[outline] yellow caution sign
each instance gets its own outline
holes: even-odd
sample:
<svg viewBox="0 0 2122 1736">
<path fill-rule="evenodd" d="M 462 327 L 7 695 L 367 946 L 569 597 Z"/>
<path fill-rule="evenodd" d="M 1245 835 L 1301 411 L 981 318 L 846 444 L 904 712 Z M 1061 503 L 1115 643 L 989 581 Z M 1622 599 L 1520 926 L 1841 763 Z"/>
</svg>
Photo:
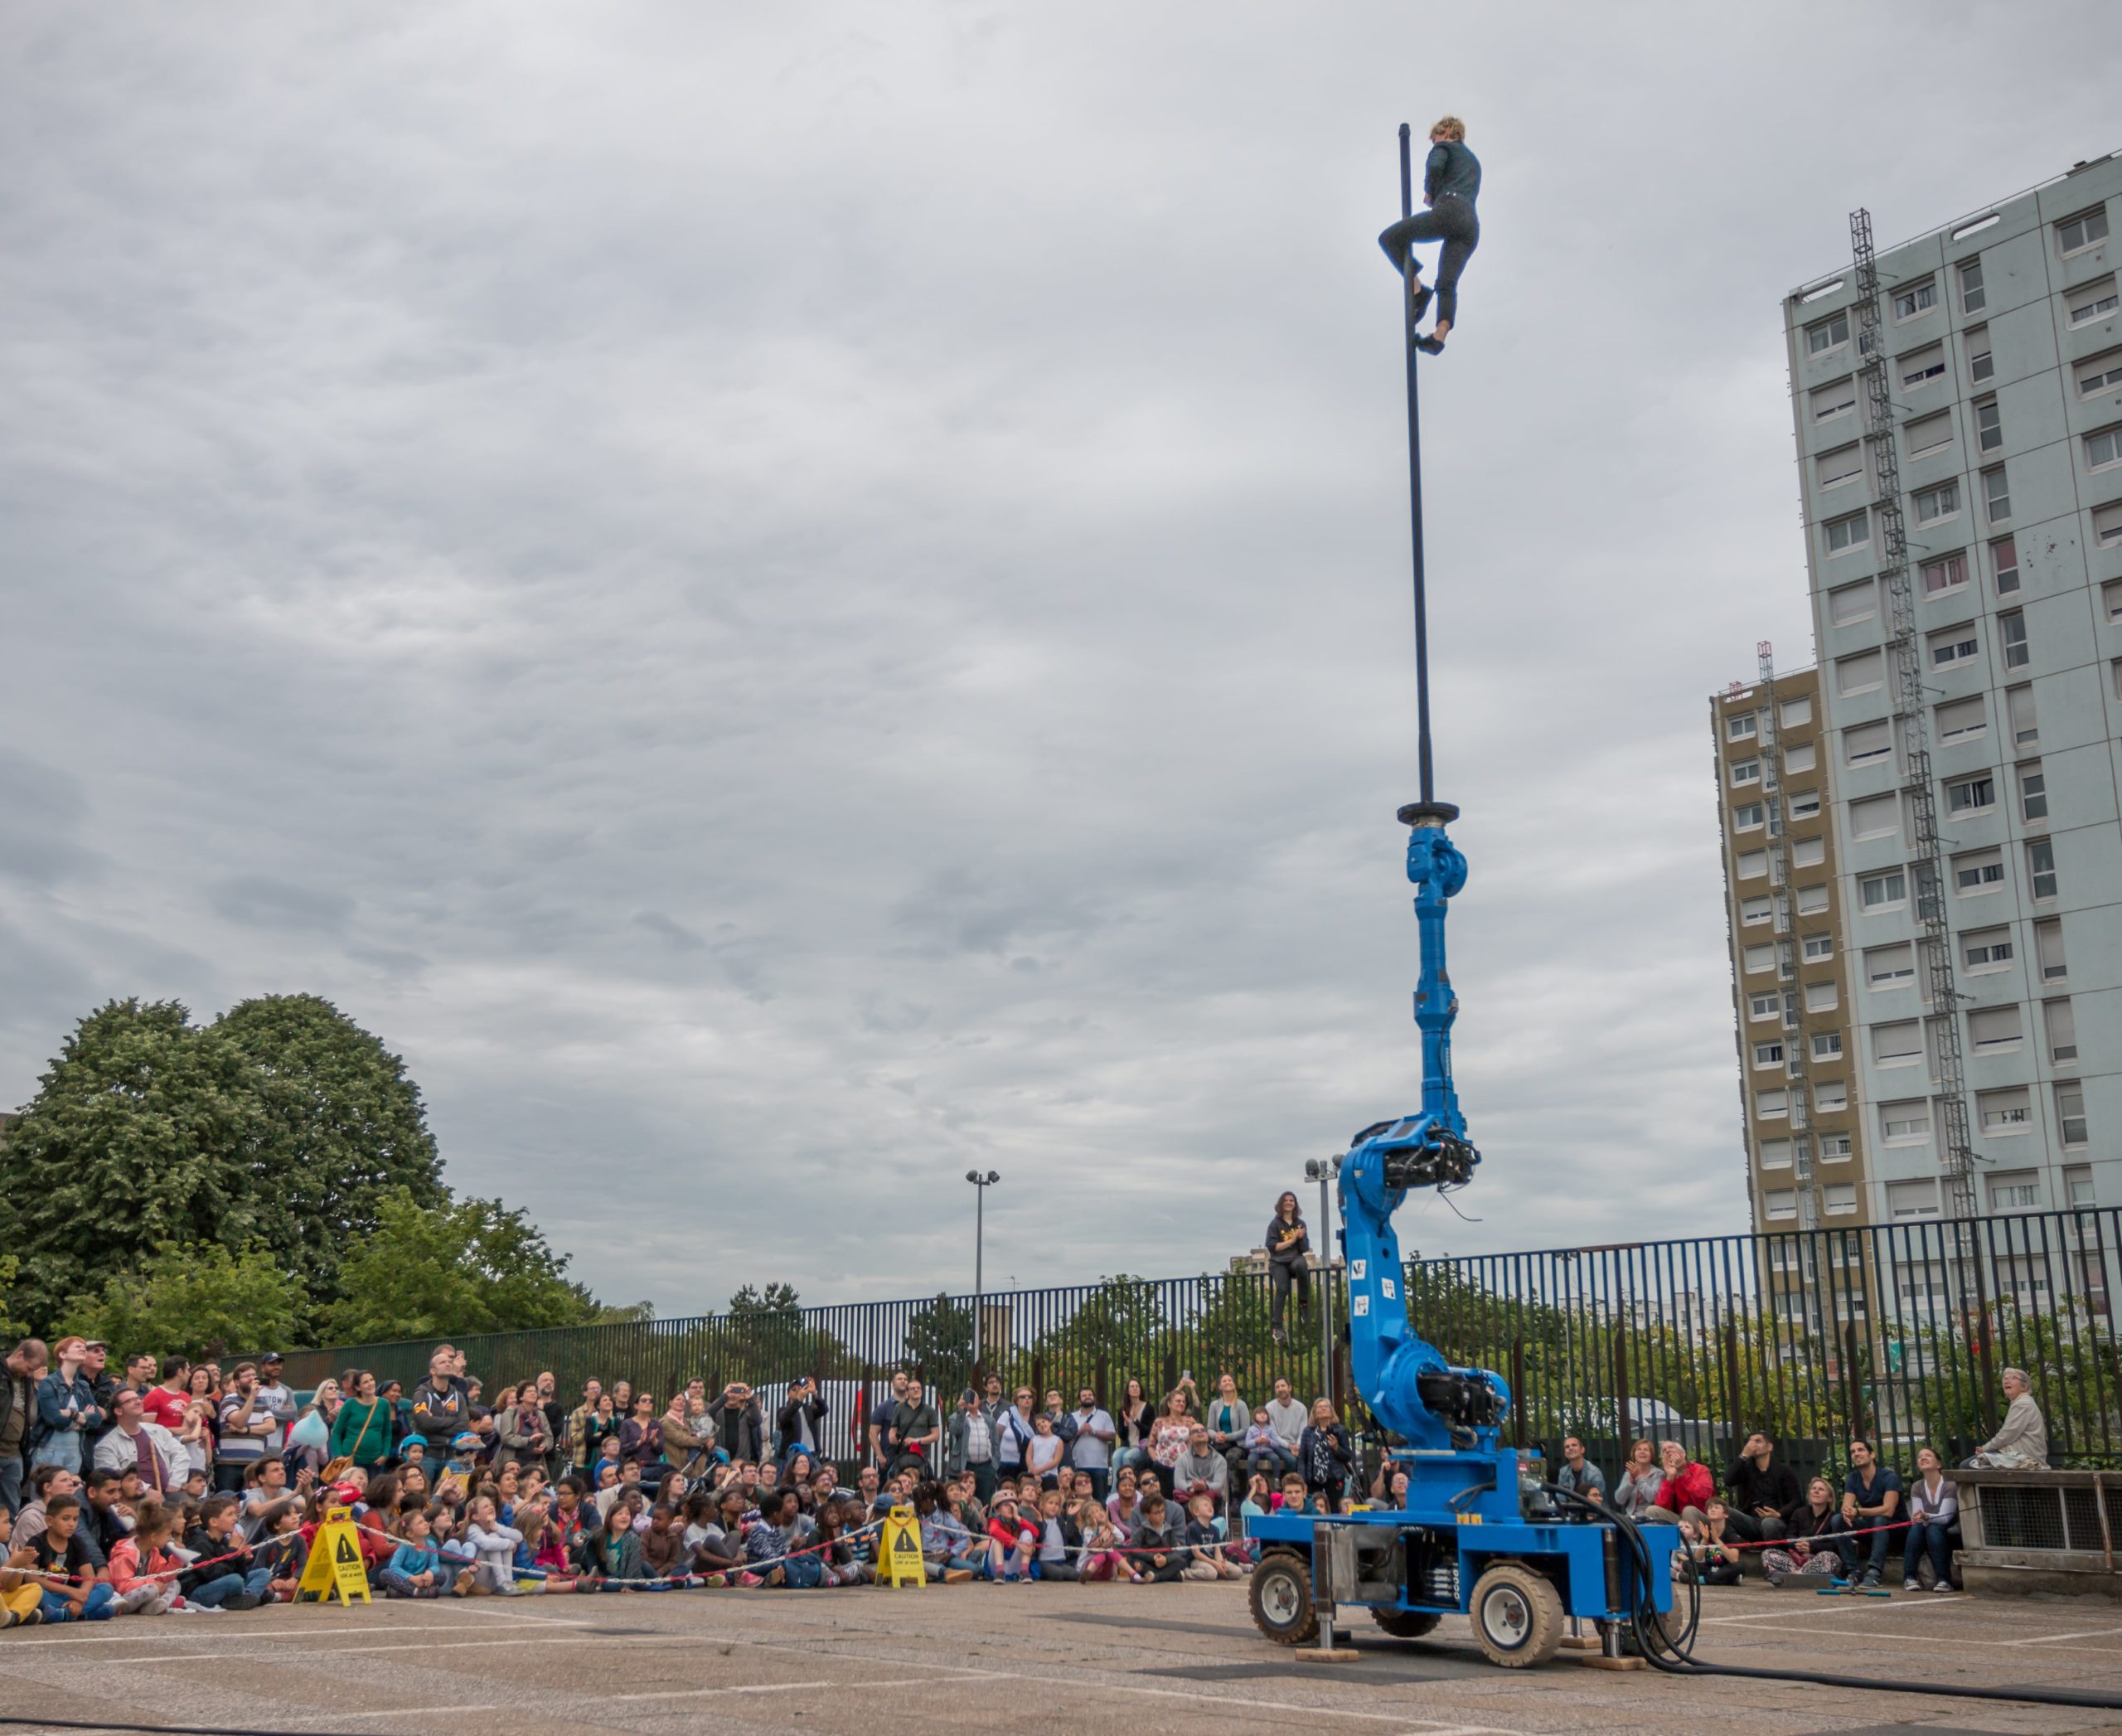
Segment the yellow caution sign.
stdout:
<svg viewBox="0 0 2122 1736">
<path fill-rule="evenodd" d="M 335 1594 L 343 1604 L 371 1601 L 358 1534 L 349 1508 L 341 1506 L 327 1509 L 326 1518 L 315 1534 L 297 1593 L 298 1602 L 317 1598 L 328 1603 Z"/>
<path fill-rule="evenodd" d="M 905 1584 L 924 1586 L 927 1581 L 918 1519 L 912 1507 L 894 1506 L 884 1522 L 878 1553 L 879 1583 L 895 1588 Z"/>
</svg>

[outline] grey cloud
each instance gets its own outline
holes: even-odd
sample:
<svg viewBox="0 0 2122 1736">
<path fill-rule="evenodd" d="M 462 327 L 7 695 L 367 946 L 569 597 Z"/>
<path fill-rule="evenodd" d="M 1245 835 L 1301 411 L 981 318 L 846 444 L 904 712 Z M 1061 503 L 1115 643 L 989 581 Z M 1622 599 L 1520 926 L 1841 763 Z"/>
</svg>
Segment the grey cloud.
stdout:
<svg viewBox="0 0 2122 1736">
<path fill-rule="evenodd" d="M 354 901 L 345 894 L 293 884 L 263 875 L 240 875 L 216 883 L 208 890 L 215 912 L 230 922 L 253 928 L 336 931 L 344 926 L 354 910 Z"/>
</svg>

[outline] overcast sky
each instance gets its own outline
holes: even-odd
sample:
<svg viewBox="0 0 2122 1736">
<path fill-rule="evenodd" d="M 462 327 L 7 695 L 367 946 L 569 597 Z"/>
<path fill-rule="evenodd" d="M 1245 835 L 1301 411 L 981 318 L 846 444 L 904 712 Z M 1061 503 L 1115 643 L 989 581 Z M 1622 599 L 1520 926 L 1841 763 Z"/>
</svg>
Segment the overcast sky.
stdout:
<svg viewBox="0 0 2122 1736">
<path fill-rule="evenodd" d="M 1395 807 L 1416 794 L 1398 287 L 1373 238 L 1398 212 L 1395 126 L 1460 112 L 1487 172 L 1459 337 L 1424 376 L 1438 778 L 1472 872 L 1451 919 L 1461 1089 L 1485 1162 L 1463 1207 L 1411 1203 L 1402 1239 L 1432 1254 L 1747 1225 L 1706 701 L 1771 638 L 1785 667 L 1810 660 L 1778 298 L 1843 260 L 1853 205 L 1896 241 L 2122 144 L 2113 85 L 2122 17 L 2110 5 L 1752 7 L 1097 5 L 7 7 L 0 37 L 0 1104 L 26 1101 L 71 1022 L 109 997 L 180 997 L 202 1019 L 263 992 L 320 992 L 402 1053 L 425 1092 L 452 1184 L 527 1207 L 600 1294 L 692 1312 L 774 1278 L 821 1302 L 970 1286 L 972 1165 L 992 1168 L 987 1273 L 1026 1284 L 1213 1270 L 1257 1240 L 1275 1193 L 1363 1124 L 1417 1104 L 1414 931 Z"/>
</svg>

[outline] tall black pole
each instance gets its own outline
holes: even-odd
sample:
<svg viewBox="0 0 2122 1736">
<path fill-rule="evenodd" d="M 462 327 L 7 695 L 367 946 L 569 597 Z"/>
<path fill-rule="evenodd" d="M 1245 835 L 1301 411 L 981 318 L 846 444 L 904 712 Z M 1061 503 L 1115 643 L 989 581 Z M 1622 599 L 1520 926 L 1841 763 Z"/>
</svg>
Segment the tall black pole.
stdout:
<svg viewBox="0 0 2122 1736">
<path fill-rule="evenodd" d="M 1421 470 L 1416 318 L 1412 297 L 1413 280 L 1410 274 L 1403 303 L 1406 311 L 1406 351 L 1411 491 L 1420 800 L 1426 806 L 1434 802 L 1433 775 L 1429 720 L 1423 515 Z M 1412 216 L 1412 193 L 1410 127 L 1403 122 L 1398 130 L 1403 219 Z M 1413 257 L 1412 242 L 1402 263 L 1403 273 Z"/>
</svg>

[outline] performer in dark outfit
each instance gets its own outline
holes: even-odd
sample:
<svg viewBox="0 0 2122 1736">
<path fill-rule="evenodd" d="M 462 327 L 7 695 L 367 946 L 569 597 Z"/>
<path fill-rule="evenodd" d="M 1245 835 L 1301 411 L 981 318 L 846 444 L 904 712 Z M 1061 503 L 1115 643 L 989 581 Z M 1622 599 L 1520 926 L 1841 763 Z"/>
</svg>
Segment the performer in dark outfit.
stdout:
<svg viewBox="0 0 2122 1736">
<path fill-rule="evenodd" d="M 1420 282 L 1421 264 L 1412 255 L 1409 242 L 1435 240 L 1443 240 L 1434 293 L 1438 313 L 1432 335 L 1417 340 L 1417 347 L 1432 354 L 1441 353 L 1444 339 L 1456 322 L 1456 284 L 1480 237 L 1475 207 L 1481 181 L 1480 164 L 1465 143 L 1465 126 L 1456 117 L 1446 116 L 1433 125 L 1424 173 L 1424 201 L 1428 209 L 1398 221 L 1379 236 L 1380 245 L 1405 276 L 1410 303 L 1410 329 L 1428 306 L 1433 292 Z"/>
</svg>

